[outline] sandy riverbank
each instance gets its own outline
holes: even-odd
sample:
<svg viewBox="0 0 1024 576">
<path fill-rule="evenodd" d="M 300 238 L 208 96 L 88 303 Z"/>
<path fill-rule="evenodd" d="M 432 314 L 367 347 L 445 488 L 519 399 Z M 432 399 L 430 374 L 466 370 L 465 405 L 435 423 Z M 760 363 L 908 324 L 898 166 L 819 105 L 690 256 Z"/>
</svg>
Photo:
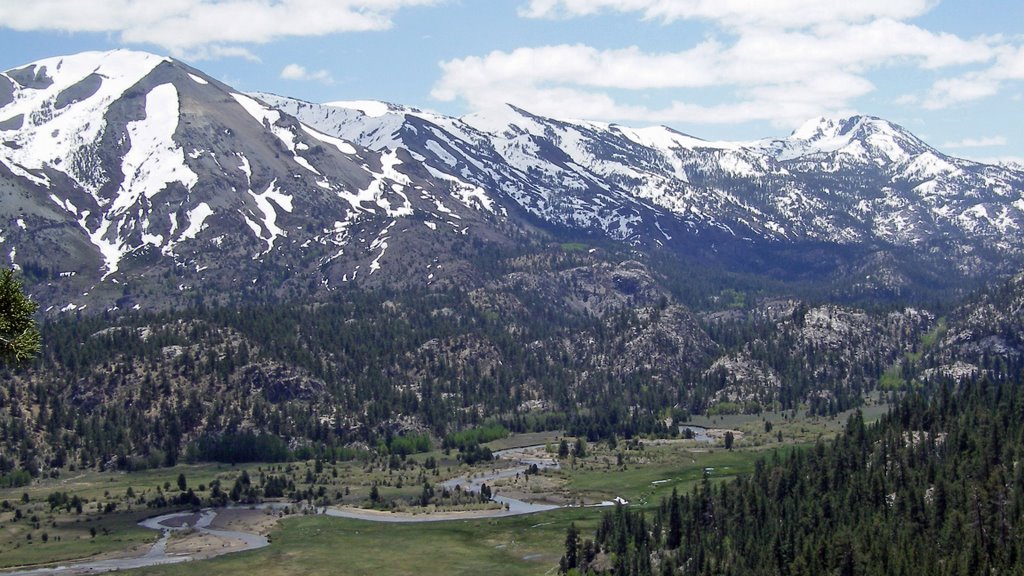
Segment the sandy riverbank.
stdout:
<svg viewBox="0 0 1024 576">
<path fill-rule="evenodd" d="M 250 547 L 246 541 L 240 538 L 196 530 L 174 534 L 168 541 L 166 552 L 172 556 L 189 556 L 193 559 L 203 559 L 244 550 Z M 207 528 L 216 531 L 228 531 L 267 536 L 281 518 L 278 512 L 268 509 L 226 508 L 217 510 L 217 514 Z M 198 519 L 198 514 L 182 519 L 176 518 L 163 524 L 182 526 L 185 521 L 192 527 Z"/>
</svg>

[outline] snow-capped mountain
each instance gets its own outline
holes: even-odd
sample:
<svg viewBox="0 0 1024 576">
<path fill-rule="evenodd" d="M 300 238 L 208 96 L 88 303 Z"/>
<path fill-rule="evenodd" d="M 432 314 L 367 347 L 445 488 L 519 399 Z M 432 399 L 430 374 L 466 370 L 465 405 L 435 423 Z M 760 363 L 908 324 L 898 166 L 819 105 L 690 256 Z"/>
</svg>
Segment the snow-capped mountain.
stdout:
<svg viewBox="0 0 1024 576">
<path fill-rule="evenodd" d="M 585 234 L 642 250 L 665 249 L 720 266 L 782 276 L 801 276 L 810 268 L 819 276 L 852 278 L 865 291 L 1013 269 L 1024 255 L 1024 171 L 948 157 L 894 124 L 872 117 L 812 120 L 787 137 L 748 142 L 710 142 L 663 127 L 635 129 L 612 124 L 544 118 L 512 106 L 459 118 L 373 101 L 315 104 L 269 94 L 244 94 L 178 61 L 145 53 L 118 51 L 46 59 L 0 75 L 0 253 L 34 282 L 33 291 L 45 304 L 71 310 L 94 301 L 116 307 L 262 296 L 280 298 L 333 289 L 350 282 L 404 286 L 472 284 L 475 255 L 488 243 L 514 247 L 539 230 L 559 236 Z"/>
<path fill-rule="evenodd" d="M 228 292 L 259 292 L 277 295 L 340 284 L 380 270 L 385 254 L 407 227 L 446 236 L 461 236 L 483 221 L 500 218 L 500 209 L 481 190 L 429 175 L 405 150 L 373 151 L 320 132 L 177 61 L 144 53 L 116 51 L 47 59 L 0 75 L 0 247 L 9 262 L 47 286 L 33 289 L 45 303 L 64 303 L 71 310 L 89 301 L 88 292 L 100 291 L 123 307 L 140 303 L 138 296 L 172 292 L 188 297 L 192 289 L 214 286 L 224 288 L 204 297 L 217 299 Z M 433 280 L 432 267 L 446 258 L 428 251 L 420 255 L 421 281 Z"/>
<path fill-rule="evenodd" d="M 986 242 L 1008 252 L 1020 252 L 1024 217 L 1024 172 L 1006 167 L 981 164 L 944 155 L 900 127 L 878 118 L 813 119 L 786 138 L 746 142 L 709 142 L 662 127 L 634 129 L 616 125 L 542 118 L 511 106 L 497 112 L 453 119 L 381 103 L 368 115 L 366 103 L 317 105 L 269 95 L 260 97 L 322 131 L 377 149 L 403 147 L 435 169 L 490 188 L 499 187 L 536 215 L 571 226 L 601 231 L 621 239 L 651 238 L 664 241 L 670 235 L 652 233 L 651 226 L 665 230 L 683 225 L 695 231 L 715 227 L 737 237 L 778 241 L 819 241 L 846 244 L 875 242 L 911 247 L 953 237 Z"/>
</svg>

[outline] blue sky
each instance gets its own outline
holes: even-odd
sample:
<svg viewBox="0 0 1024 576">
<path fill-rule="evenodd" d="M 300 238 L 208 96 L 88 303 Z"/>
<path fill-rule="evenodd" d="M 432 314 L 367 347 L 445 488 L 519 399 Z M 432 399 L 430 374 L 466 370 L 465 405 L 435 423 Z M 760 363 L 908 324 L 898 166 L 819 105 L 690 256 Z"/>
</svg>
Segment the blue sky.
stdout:
<svg viewBox="0 0 1024 576">
<path fill-rule="evenodd" d="M 663 124 L 703 138 L 740 140 L 784 135 L 814 116 L 859 113 L 881 116 L 906 127 L 946 153 L 987 161 L 1024 159 L 1024 3 L 1013 0 L 491 0 L 59 0 L 0 0 L 0 68 L 7 69 L 42 58 L 81 51 L 126 47 L 175 56 L 242 90 L 273 92 L 312 101 L 380 99 L 458 116 L 509 102 L 542 115 L 618 122 L 634 126 Z"/>
</svg>

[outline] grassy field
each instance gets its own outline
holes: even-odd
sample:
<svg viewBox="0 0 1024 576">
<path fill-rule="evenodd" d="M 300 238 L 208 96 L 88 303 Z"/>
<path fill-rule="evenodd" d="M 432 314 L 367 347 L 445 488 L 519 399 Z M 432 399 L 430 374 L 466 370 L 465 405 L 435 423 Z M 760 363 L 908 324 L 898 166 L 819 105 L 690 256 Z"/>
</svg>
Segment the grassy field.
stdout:
<svg viewBox="0 0 1024 576">
<path fill-rule="evenodd" d="M 776 412 L 767 411 L 760 414 L 747 414 L 704 416 L 693 416 L 683 424 L 687 424 L 709 428 L 723 428 L 737 430 L 743 433 L 743 440 L 737 442 L 736 447 L 754 447 L 778 445 L 779 443 L 802 444 L 814 442 L 821 438 L 827 438 L 835 435 L 843 429 L 848 419 L 857 409 L 852 409 L 830 417 L 811 416 L 790 411 Z M 867 423 L 874 422 L 889 411 L 889 406 L 879 394 L 872 394 L 859 409 Z M 770 423 L 770 431 L 766 430 L 765 422 Z M 780 431 L 783 439 L 779 440 Z"/>
<path fill-rule="evenodd" d="M 145 503 L 155 497 L 180 495 L 177 478 L 184 474 L 188 488 L 207 498 L 214 480 L 227 490 L 244 469 L 253 480 L 264 475 L 285 475 L 295 488 L 336 504 L 367 505 L 372 485 L 378 486 L 382 506 L 404 507 L 417 500 L 424 482 L 435 485 L 448 478 L 491 469 L 493 462 L 470 468 L 440 451 L 410 456 L 397 465 L 387 459 L 325 463 L 316 471 L 313 462 L 238 465 L 216 464 L 188 465 L 130 473 L 65 470 L 61 477 L 36 481 L 29 487 L 0 490 L 0 569 L 77 559 L 144 546 L 156 540 L 158 534 L 135 525 L 141 518 L 169 511 L 149 508 Z M 409 524 L 382 524 L 317 516 L 289 517 L 279 524 L 270 548 L 203 561 L 203 572 L 222 574 L 541 574 L 555 570 L 568 524 L 575 521 L 585 534 L 591 532 L 603 509 L 573 507 L 542 514 L 501 519 Z M 563 459 L 561 471 L 546 471 L 519 485 L 519 478 L 499 481 L 494 488 L 565 502 L 598 502 L 623 497 L 633 506 L 655 506 L 674 489 L 688 492 L 705 477 L 720 482 L 751 471 L 756 460 L 776 450 L 791 450 L 838 433 L 848 417 L 816 418 L 790 413 L 692 418 L 691 424 L 738 431 L 734 450 L 725 450 L 721 440 L 711 444 L 688 440 L 637 440 L 589 445 L 587 457 Z M 558 446 L 559 432 L 515 435 L 487 444 L 494 450 L 544 444 Z M 81 511 L 49 506 L 48 496 L 63 492 L 85 500 Z M 139 574 L 194 573 L 195 564 L 140 570 Z M 888 409 L 876 399 L 863 410 L 867 421 L 875 420 Z"/>
<path fill-rule="evenodd" d="M 532 515 L 490 520 L 475 520 L 414 524 L 388 524 L 315 516 L 284 519 L 273 534 L 270 548 L 203 561 L 204 570 L 217 574 L 277 574 L 398 575 L 524 575 L 555 574 L 569 523 L 575 523 L 584 535 L 592 533 L 606 508 L 585 508 L 573 507 Z M 765 449 L 734 450 L 710 449 L 688 442 L 672 442 L 659 445 L 647 441 L 641 450 L 636 443 L 629 450 L 624 443 L 614 449 L 594 445 L 590 456 L 566 463 L 562 471 L 543 474 L 562 482 L 562 491 L 599 500 L 622 496 L 634 506 L 654 506 L 674 488 L 687 491 L 707 474 L 715 482 L 750 471 L 756 459 L 767 454 Z M 195 566 L 173 565 L 140 570 L 135 573 L 171 576 L 194 573 Z M 795 446 L 785 442 L 774 449 L 792 450 Z M 623 453 L 623 465 L 619 467 L 617 455 Z"/>
<path fill-rule="evenodd" d="M 21 566 L 32 566 L 65 560 L 91 557 L 100 554 L 126 550 L 135 546 L 152 544 L 157 538 L 157 532 L 136 526 L 139 521 L 153 512 L 127 512 L 73 517 L 67 514 L 51 513 L 48 506 L 29 506 L 25 517 L 17 522 L 13 521 L 13 514 L 5 514 L 0 525 L 0 569 Z"/>
<path fill-rule="evenodd" d="M 137 526 L 138 521 L 174 509 L 170 508 L 154 510 L 141 503 L 159 493 L 171 496 L 180 493 L 177 486 L 178 475 L 185 474 L 187 485 L 201 495 L 209 495 L 208 485 L 216 478 L 229 485 L 244 468 L 223 464 L 187 465 L 128 473 L 123 472 L 70 471 L 58 478 L 41 479 L 29 486 L 0 490 L 0 568 L 36 565 L 65 560 L 86 558 L 108 553 L 123 551 L 136 546 L 152 544 L 158 537 L 157 532 Z M 84 500 L 81 513 L 71 507 L 51 506 L 47 498 L 53 493 L 64 493 Z M 248 470 L 253 474 L 260 465 L 250 465 Z"/>
<path fill-rule="evenodd" d="M 625 498 L 633 505 L 656 505 L 675 488 L 681 492 L 689 491 L 707 475 L 713 481 L 721 481 L 752 471 L 755 460 L 765 454 L 761 451 L 694 448 L 691 442 L 645 447 L 642 451 L 632 450 L 624 453 L 623 466 L 617 466 L 617 458 L 599 454 L 577 461 L 575 467 L 569 467 L 559 473 L 567 478 L 566 489 L 572 494 L 594 500 L 611 500 L 617 497 Z"/>
<path fill-rule="evenodd" d="M 244 467 L 238 467 L 227 464 L 201 464 L 197 465 L 179 465 L 173 468 L 161 468 L 128 473 L 129 472 L 72 471 L 64 473 L 60 478 L 43 480 L 22 488 L 0 490 L 0 500 L 20 498 L 24 493 L 28 493 L 31 500 L 45 500 L 49 494 L 55 491 L 67 492 L 94 502 L 110 500 L 116 496 L 125 494 L 130 487 L 135 494 L 141 495 L 155 492 L 158 487 L 163 490 L 175 487 L 178 474 L 185 474 L 188 486 L 196 488 L 200 485 L 208 485 L 216 478 L 233 478 Z M 251 469 L 255 469 L 257 464 L 246 466 Z"/>
<path fill-rule="evenodd" d="M 402 575 L 445 576 L 471 575 L 512 576 L 556 573 L 567 528 L 572 521 L 586 533 L 593 532 L 602 510 L 577 508 L 503 519 L 414 524 L 386 524 L 317 516 L 299 517 L 283 520 L 272 536 L 273 544 L 265 549 L 220 557 L 202 562 L 203 573 L 223 575 L 323 575 L 356 576 Z M 183 564 L 142 569 L 132 573 L 170 576 L 196 573 L 196 565 Z"/>
<path fill-rule="evenodd" d="M 558 441 L 562 438 L 562 434 L 558 432 L 537 432 L 535 433 L 513 434 L 505 438 L 493 441 L 486 444 L 486 446 L 495 451 L 546 444 L 557 445 Z"/>
</svg>

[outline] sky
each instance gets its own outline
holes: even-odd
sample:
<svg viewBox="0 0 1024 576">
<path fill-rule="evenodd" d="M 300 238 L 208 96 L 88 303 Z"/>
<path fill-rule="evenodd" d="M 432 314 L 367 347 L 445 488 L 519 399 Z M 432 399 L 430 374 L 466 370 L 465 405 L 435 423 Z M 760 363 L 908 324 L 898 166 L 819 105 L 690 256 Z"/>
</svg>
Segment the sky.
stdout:
<svg viewBox="0 0 1024 576">
<path fill-rule="evenodd" d="M 559 118 L 605 121 L 638 127 L 658 124 L 710 140 L 749 140 L 786 135 L 813 117 L 858 114 L 877 115 L 907 128 L 945 153 L 982 161 L 1024 161 L 1024 2 L 1017 0 L 155 0 L 0 0 L 0 69 L 7 70 L 43 58 L 89 50 L 138 49 L 176 57 L 243 91 L 266 91 L 314 102 L 373 99 L 459 116 L 511 103 L 537 114 Z"/>
</svg>

